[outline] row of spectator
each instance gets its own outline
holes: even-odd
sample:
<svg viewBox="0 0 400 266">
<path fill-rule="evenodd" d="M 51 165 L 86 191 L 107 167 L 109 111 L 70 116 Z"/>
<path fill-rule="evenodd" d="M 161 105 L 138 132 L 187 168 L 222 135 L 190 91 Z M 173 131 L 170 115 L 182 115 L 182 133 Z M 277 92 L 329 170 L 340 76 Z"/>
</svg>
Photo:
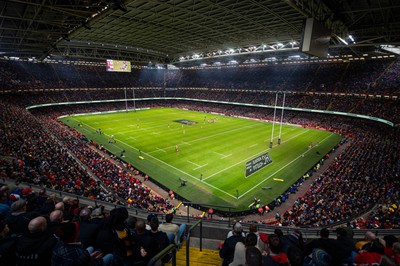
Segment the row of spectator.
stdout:
<svg viewBox="0 0 400 266">
<path fill-rule="evenodd" d="M 400 81 L 399 73 L 400 61 L 396 60 L 367 60 L 365 61 L 301 64 L 280 64 L 264 66 L 224 68 L 218 69 L 182 69 L 178 70 L 154 69 L 132 69 L 132 73 L 120 73 L 106 72 L 105 66 L 91 66 L 85 65 L 37 63 L 14 61 L 0 61 L 0 89 L 39 89 L 62 88 L 105 87 L 197 87 L 232 89 L 250 89 L 284 91 L 311 91 L 398 94 Z"/>
<path fill-rule="evenodd" d="M 352 142 L 345 154 L 338 157 L 336 161 L 322 177 L 318 179 L 310 192 L 298 201 L 291 211 L 282 216 L 282 224 L 289 225 L 324 225 L 349 218 L 350 212 L 354 213 L 366 211 L 377 203 L 398 205 L 399 159 L 398 148 L 398 130 L 389 128 L 383 131 L 375 124 L 359 120 L 344 118 L 340 119 L 319 115 L 300 115 L 291 111 L 285 115 L 286 121 L 309 126 L 323 126 L 327 129 L 339 131 L 351 137 Z M 98 186 L 89 186 L 89 192 L 82 188 L 82 184 L 95 184 L 96 180 L 81 181 L 85 172 L 73 174 L 79 178 L 66 177 L 62 170 L 71 167 L 69 163 L 64 167 L 59 167 L 72 160 L 59 153 L 63 152 L 68 156 L 66 151 L 72 151 L 87 166 L 95 173 L 100 180 L 125 200 L 130 196 L 129 191 L 139 191 L 138 207 L 149 208 L 156 203 L 160 206 L 156 211 L 168 211 L 168 202 L 158 197 L 154 198 L 148 198 L 143 206 L 141 195 L 151 195 L 144 189 L 136 189 L 132 183 L 128 174 L 82 144 L 79 135 L 68 133 L 52 120 L 56 114 L 61 114 L 60 110 L 54 114 L 46 110 L 50 117 L 35 118 L 25 111 L 15 106 L 3 104 L 4 121 L 3 148 L 5 154 L 19 159 L 10 164 L 3 159 L 5 176 L 24 178 L 33 182 L 55 178 L 63 182 L 55 188 L 64 189 L 65 185 L 69 191 L 82 194 L 86 191 L 86 196 L 96 192 Z M 202 111 L 210 110 L 230 115 L 247 116 L 264 119 L 272 119 L 272 112 L 266 113 L 257 108 L 243 107 L 222 107 L 216 104 L 197 103 L 179 106 Z M 399 213 L 397 208 L 390 212 L 385 212 L 383 208 L 377 215 L 381 227 L 389 227 L 398 224 L 395 219 Z M 57 162 L 58 167 L 52 167 L 52 156 L 47 154 L 26 153 L 26 147 L 36 152 L 47 152 L 51 154 L 56 151 L 55 158 L 66 158 Z M 44 141 L 42 132 L 44 128 L 53 132 Z M 97 192 L 96 198 L 99 194 L 102 199 L 107 199 L 108 194 Z M 50 142 L 54 136 L 64 143 Z M 105 104 L 96 107 L 106 109 L 111 108 Z M 335 184 L 335 190 L 329 189 L 331 181 Z M 325 208 L 333 199 L 335 206 Z M 23 127 L 17 127 L 15 123 L 20 119 L 24 120 L 19 123 Z M 61 172 L 47 174 L 48 169 Z M 374 193 L 367 193 L 371 188 L 375 189 Z M 72 169 L 80 169 L 77 165 Z M 153 102 L 154 106 L 161 103 Z M 22 155 L 18 153 L 22 148 Z M 102 167 L 95 168 L 95 164 Z M 389 211 L 394 208 L 385 208 Z"/>
<path fill-rule="evenodd" d="M 345 151 L 335 159 L 333 163 L 323 175 L 318 178 L 307 193 L 297 201 L 293 208 L 279 217 L 280 223 L 287 226 L 302 226 L 306 225 L 319 226 L 325 226 L 354 217 L 358 213 L 362 213 L 380 204 L 384 207 L 394 205 L 399 207 L 400 201 L 399 193 L 400 182 L 398 174 L 400 170 L 399 161 L 399 130 L 388 127 L 383 130 L 376 123 L 348 118 L 334 118 L 329 116 L 310 114 L 288 112 L 285 116 L 287 122 L 303 125 L 305 127 L 323 127 L 328 130 L 337 132 L 345 136 L 345 141 L 349 143 Z M 211 104 L 198 103 L 194 104 L 177 105 L 180 107 L 200 111 L 211 111 L 234 116 L 248 116 L 260 119 L 273 119 L 273 112 L 266 113 L 256 108 L 247 107 L 235 108 Z M 397 227 L 399 223 L 399 210 L 391 208 L 380 208 L 378 212 L 373 212 L 372 218 L 375 222 L 374 227 L 384 228 Z M 287 198 L 292 193 L 285 193 L 277 201 L 282 201 L 282 197 Z M 277 204 L 271 204 L 267 206 L 271 209 Z"/>
<path fill-rule="evenodd" d="M 330 230 L 326 228 L 321 229 L 319 234 L 320 238 L 310 241 L 305 240 L 301 231 L 297 230 L 286 235 L 279 229 L 275 229 L 274 234 L 267 234 L 263 232 L 259 232 L 255 224 L 249 225 L 249 232 L 245 233 L 240 223 L 235 223 L 232 230 L 228 234 L 226 239 L 220 246 L 220 255 L 223 260 L 222 266 L 232 266 L 247 265 L 258 266 L 265 265 L 295 266 L 314 265 L 318 266 L 339 265 L 400 265 L 400 243 L 398 238 L 393 235 L 388 235 L 381 239 L 377 238 L 375 234 L 370 231 L 366 232 L 364 240 L 356 241 L 353 237 L 353 229 L 346 227 L 340 227 L 335 230 L 336 238 L 330 238 Z"/>
<path fill-rule="evenodd" d="M 0 128 L 2 134 L 0 138 L 0 153 L 8 157 L 1 157 L 1 167 L 0 177 L 18 180 L 36 184 L 98 200 L 125 204 L 129 200 L 131 206 L 157 212 L 168 212 L 174 207 L 168 201 L 152 191 L 132 174 L 137 171 L 133 168 L 128 170 L 117 165 L 104 155 L 90 148 L 80 134 L 73 132 L 51 119 L 42 118 L 38 119 L 25 110 L 7 103 L 1 103 L 0 107 L 3 123 Z M 102 189 L 101 183 L 108 189 Z"/>
<path fill-rule="evenodd" d="M 285 103 L 283 103 L 283 94 L 279 94 L 277 105 L 279 107 L 283 106 L 288 107 L 334 111 L 359 114 L 386 119 L 395 123 L 399 123 L 399 99 L 385 97 L 381 98 L 331 95 L 325 94 L 313 94 L 301 93 L 291 94 L 287 93 L 285 97 Z M 246 91 L 230 90 L 224 91 L 213 89 L 206 90 L 198 89 L 178 89 L 174 91 L 169 91 L 159 88 L 146 89 L 142 88 L 133 90 L 127 89 L 128 108 L 132 108 L 142 101 L 132 101 L 133 98 L 166 97 L 171 97 L 190 98 L 211 100 L 257 104 L 275 106 L 276 93 L 261 91 Z M 44 103 L 104 100 L 121 100 L 115 105 L 119 104 L 121 110 L 125 108 L 125 90 L 123 88 L 110 90 L 104 89 L 82 90 L 49 91 L 37 92 L 23 92 L 9 93 L 2 95 L 6 101 L 17 103 L 22 106 L 34 105 Z M 29 93 L 29 97 L 24 97 L 25 93 Z"/>
<path fill-rule="evenodd" d="M 119 207 L 107 212 L 103 206 L 81 206 L 78 200 L 72 200 L 68 196 L 58 201 L 54 195 L 47 194 L 45 189 L 36 192 L 29 188 L 11 187 L 4 185 L 0 185 L 0 191 L 2 196 L 0 206 L 0 265 L 58 265 L 146 265 L 158 253 L 171 244 L 180 246 L 185 237 L 186 225 L 173 223 L 173 214 L 167 214 L 163 223 L 153 214 L 149 215 L 147 221 L 129 215 L 126 207 Z M 168 261 L 171 256 L 164 257 L 164 262 Z"/>
</svg>

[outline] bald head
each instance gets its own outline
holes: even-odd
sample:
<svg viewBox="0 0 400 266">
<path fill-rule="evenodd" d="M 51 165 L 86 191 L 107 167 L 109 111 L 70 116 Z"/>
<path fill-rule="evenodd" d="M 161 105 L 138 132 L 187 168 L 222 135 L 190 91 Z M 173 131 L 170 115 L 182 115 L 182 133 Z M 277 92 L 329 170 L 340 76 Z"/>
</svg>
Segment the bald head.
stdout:
<svg viewBox="0 0 400 266">
<path fill-rule="evenodd" d="M 56 210 L 50 213 L 50 222 L 55 223 L 61 223 L 63 220 L 63 212 L 60 210 Z"/>
<path fill-rule="evenodd" d="M 365 233 L 365 240 L 369 242 L 373 242 L 376 238 L 376 236 L 373 232 L 369 231 Z"/>
<path fill-rule="evenodd" d="M 85 221 L 89 220 L 92 212 L 91 211 L 89 208 L 85 208 L 81 210 L 80 215 L 79 213 L 80 219 L 81 221 Z"/>
<path fill-rule="evenodd" d="M 59 202 L 55 204 L 55 210 L 59 210 L 64 211 L 64 203 L 63 202 Z"/>
<path fill-rule="evenodd" d="M 0 188 L 0 193 L 9 192 L 10 189 L 8 185 L 2 185 Z"/>
<path fill-rule="evenodd" d="M 29 222 L 28 227 L 29 232 L 33 234 L 33 233 L 37 233 L 44 232 L 47 228 L 47 222 L 45 218 L 41 216 L 40 216 L 33 219 Z"/>
<path fill-rule="evenodd" d="M 63 202 L 66 203 L 70 203 L 71 199 L 70 197 L 66 196 L 63 198 Z"/>
</svg>

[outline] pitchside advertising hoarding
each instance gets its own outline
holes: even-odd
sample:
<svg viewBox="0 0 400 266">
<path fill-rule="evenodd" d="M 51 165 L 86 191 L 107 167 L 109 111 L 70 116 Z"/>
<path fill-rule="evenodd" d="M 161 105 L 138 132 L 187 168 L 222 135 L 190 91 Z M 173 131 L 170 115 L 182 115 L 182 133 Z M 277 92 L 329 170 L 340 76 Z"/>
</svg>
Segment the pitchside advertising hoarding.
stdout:
<svg viewBox="0 0 400 266">
<path fill-rule="evenodd" d="M 265 153 L 260 155 L 255 158 L 251 159 L 250 161 L 246 162 L 246 177 L 247 177 L 263 168 L 269 164 L 272 163 L 272 160 L 268 152 Z"/>
</svg>

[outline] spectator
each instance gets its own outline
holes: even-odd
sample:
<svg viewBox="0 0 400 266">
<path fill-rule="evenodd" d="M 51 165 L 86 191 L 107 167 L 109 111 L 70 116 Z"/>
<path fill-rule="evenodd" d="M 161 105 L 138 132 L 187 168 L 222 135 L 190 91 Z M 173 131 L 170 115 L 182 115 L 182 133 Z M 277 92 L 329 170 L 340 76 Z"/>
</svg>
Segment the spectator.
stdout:
<svg viewBox="0 0 400 266">
<path fill-rule="evenodd" d="M 135 229 L 137 221 L 137 218 L 133 216 L 130 216 L 125 222 L 127 229 L 131 232 L 129 233 L 134 234 L 136 233 L 136 229 Z"/>
<path fill-rule="evenodd" d="M 170 242 L 171 243 L 175 243 L 178 245 L 180 245 L 185 233 L 186 228 L 186 224 L 182 223 L 183 224 L 179 225 L 172 223 L 172 222 L 174 215 L 173 213 L 170 213 L 165 216 L 165 223 L 164 223 L 159 226 L 159 230 L 164 232 L 168 235 Z"/>
<path fill-rule="evenodd" d="M 375 241 L 376 237 L 376 236 L 373 232 L 369 231 L 368 231 L 365 233 L 364 240 L 360 241 L 358 241 L 355 245 L 356 250 L 368 250 L 371 246 L 374 241 Z"/>
<path fill-rule="evenodd" d="M 96 243 L 103 241 L 102 245 L 97 247 L 105 247 L 100 249 L 103 251 L 109 250 L 111 245 L 112 252 L 118 264 L 129 265 L 133 265 L 136 263 L 144 263 L 145 259 L 144 258 L 147 254 L 143 246 L 138 240 L 135 235 L 130 234 L 130 230 L 125 227 L 125 221 L 129 216 L 126 208 L 122 207 L 111 210 L 109 221 L 105 224 L 105 228 L 102 230 L 103 234 L 98 236 Z"/>
<path fill-rule="evenodd" d="M 28 225 L 31 220 L 36 217 L 39 216 L 39 213 L 33 212 L 27 212 L 27 203 L 25 200 L 21 199 L 12 204 L 11 207 L 12 211 L 11 215 L 7 217 L 7 222 L 9 226 L 11 234 L 20 235 L 21 235 L 28 232 Z"/>
<path fill-rule="evenodd" d="M 397 242 L 399 242 L 399 240 L 396 236 L 392 235 L 387 235 L 383 237 L 383 239 L 385 243 L 385 255 L 386 255 L 391 258 L 393 257 L 393 244 Z"/>
<path fill-rule="evenodd" d="M 381 261 L 381 259 L 384 254 L 384 246 L 380 241 L 379 239 L 375 239 L 371 244 L 368 250 L 360 250 L 358 254 L 356 255 L 354 259 L 355 263 L 360 264 L 368 264 L 370 265 L 375 264 L 379 264 Z"/>
<path fill-rule="evenodd" d="M 342 227 L 336 229 L 337 239 L 332 241 L 332 251 L 331 253 L 332 261 L 333 265 L 346 264 L 350 262 L 352 253 L 355 249 L 354 245 L 355 246 L 354 242 L 351 238 L 347 237 L 347 233 L 345 229 Z"/>
<path fill-rule="evenodd" d="M 333 242 L 332 239 L 329 239 L 329 229 L 325 228 L 322 228 L 319 233 L 320 237 L 319 239 L 315 239 L 313 240 L 309 243 L 305 245 L 305 255 L 310 255 L 314 249 L 318 248 L 319 249 L 323 250 L 329 254 L 331 254 L 332 250 L 331 252 Z"/>
<path fill-rule="evenodd" d="M 273 234 L 269 236 L 269 245 L 270 253 L 267 255 L 274 261 L 280 265 L 289 265 L 289 261 L 287 256 L 283 251 L 282 249 L 283 247 L 281 240 L 278 236 L 278 235 Z"/>
<path fill-rule="evenodd" d="M 228 238 L 226 238 L 219 252 L 220 257 L 224 260 L 223 261 L 222 265 L 225 266 L 229 265 L 233 260 L 235 251 L 236 244 L 240 242 L 244 243 L 245 239 L 242 235 L 243 231 L 242 225 L 240 223 L 236 222 L 234 225 L 233 230 L 233 235 Z"/>
<path fill-rule="evenodd" d="M 24 234 L 18 239 L 16 251 L 16 255 L 17 265 L 26 266 L 33 266 L 31 265 L 41 266 L 50 265 L 51 261 L 51 254 L 53 249 L 57 242 L 57 238 L 47 232 L 47 220 L 43 217 L 39 216 L 39 217 L 34 218 L 29 222 L 28 227 L 29 232 Z"/>
<path fill-rule="evenodd" d="M 103 254 L 99 251 L 94 251 L 93 247 L 91 247 L 84 249 L 81 243 L 77 242 L 79 231 L 79 224 L 75 222 L 70 222 L 65 224 L 61 231 L 60 238 L 61 241 L 58 242 L 52 251 L 51 264 L 55 266 L 61 265 L 65 266 L 84 265 L 111 265 L 113 258 L 113 254 L 108 254 L 103 257 Z"/>
<path fill-rule="evenodd" d="M 248 266 L 259 266 L 263 265 L 262 262 L 262 255 L 260 251 L 260 250 L 253 246 L 249 246 L 251 247 L 246 248 L 245 255 L 245 265 Z"/>
<path fill-rule="evenodd" d="M 233 223 L 232 227 L 232 231 L 231 229 L 227 234 L 226 238 L 228 238 L 234 235 L 235 227 L 235 225 L 238 223 Z M 242 236 L 245 237 L 246 235 L 246 234 L 242 228 Z"/>
<path fill-rule="evenodd" d="M 326 266 L 333 265 L 331 256 L 326 252 L 324 250 L 316 248 L 312 252 L 311 259 L 310 257 L 306 257 L 304 262 L 304 266 L 307 265 L 314 266 L 312 265 L 319 266 Z"/>
<path fill-rule="evenodd" d="M 159 244 L 158 242 L 151 233 L 151 232 L 145 229 L 146 225 L 144 220 L 138 220 L 135 227 L 136 231 L 136 232 L 135 236 L 138 242 L 139 242 L 146 252 L 146 255 L 142 257 L 146 266 L 148 262 L 149 262 L 151 258 L 155 256 L 160 250 L 159 249 Z"/>
<path fill-rule="evenodd" d="M 3 265 L 14 265 L 16 264 L 15 251 L 18 239 L 18 237 L 13 236 L 9 236 L 9 229 L 8 225 L 4 220 L 0 219 L 0 264 Z"/>
<path fill-rule="evenodd" d="M 158 230 L 159 225 L 159 221 L 157 217 L 153 217 L 150 222 L 150 229 L 151 227 L 150 235 L 154 238 L 156 239 L 158 245 L 158 249 L 157 253 L 163 250 L 168 247 L 169 243 L 169 241 L 168 237 L 166 233 Z M 168 255 L 161 260 L 165 263 L 169 261 L 171 257 L 171 254 Z"/>
<path fill-rule="evenodd" d="M 400 265 L 400 242 L 395 242 L 397 243 L 393 243 L 392 250 L 393 254 L 392 259 L 395 261 L 396 265 Z"/>
<path fill-rule="evenodd" d="M 90 246 L 94 247 L 97 234 L 99 233 L 102 225 L 101 223 L 96 223 L 91 221 L 91 215 L 92 213 L 90 208 L 86 207 L 80 211 L 79 220 L 79 232 L 78 239 L 82 244 L 84 248 L 86 248 Z"/>
<path fill-rule="evenodd" d="M 235 266 L 244 265 L 246 261 L 246 249 L 250 247 L 255 247 L 257 243 L 257 238 L 256 234 L 252 233 L 250 233 L 246 235 L 244 243 L 240 242 L 240 241 L 236 244 L 234 252 L 234 256 L 233 261 L 228 265 L 231 266 Z"/>
<path fill-rule="evenodd" d="M 59 233 L 63 226 L 65 225 L 63 217 L 63 212 L 59 210 L 56 210 L 50 213 L 50 219 L 49 217 L 50 222 L 47 227 L 47 231 L 51 234 L 55 234 L 58 236 Z"/>
</svg>

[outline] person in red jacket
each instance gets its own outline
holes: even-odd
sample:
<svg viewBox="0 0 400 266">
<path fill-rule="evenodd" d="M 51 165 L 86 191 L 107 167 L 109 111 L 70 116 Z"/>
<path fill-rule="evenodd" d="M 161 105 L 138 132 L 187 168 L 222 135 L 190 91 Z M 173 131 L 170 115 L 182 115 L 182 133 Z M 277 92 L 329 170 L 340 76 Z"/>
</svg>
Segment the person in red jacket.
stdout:
<svg viewBox="0 0 400 266">
<path fill-rule="evenodd" d="M 374 264 L 380 264 L 381 259 L 384 254 L 384 246 L 380 241 L 379 239 L 375 239 L 368 250 L 360 250 L 360 253 L 355 256 L 355 262 L 357 265 L 362 264 L 360 265 L 367 264 L 369 265 Z"/>
</svg>

